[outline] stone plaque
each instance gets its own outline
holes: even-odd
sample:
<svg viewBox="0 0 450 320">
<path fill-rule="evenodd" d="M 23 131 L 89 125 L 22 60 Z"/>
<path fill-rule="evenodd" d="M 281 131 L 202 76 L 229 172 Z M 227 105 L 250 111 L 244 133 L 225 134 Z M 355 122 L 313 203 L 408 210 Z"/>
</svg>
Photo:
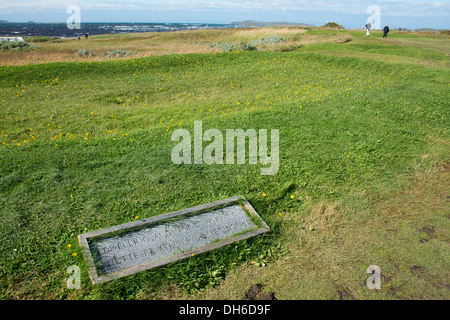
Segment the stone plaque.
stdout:
<svg viewBox="0 0 450 320">
<path fill-rule="evenodd" d="M 238 196 L 166 214 L 80 235 L 78 240 L 83 248 L 86 259 L 89 265 L 89 274 L 93 284 L 121 277 L 182 259 L 269 231 L 270 229 L 244 197 Z"/>
</svg>

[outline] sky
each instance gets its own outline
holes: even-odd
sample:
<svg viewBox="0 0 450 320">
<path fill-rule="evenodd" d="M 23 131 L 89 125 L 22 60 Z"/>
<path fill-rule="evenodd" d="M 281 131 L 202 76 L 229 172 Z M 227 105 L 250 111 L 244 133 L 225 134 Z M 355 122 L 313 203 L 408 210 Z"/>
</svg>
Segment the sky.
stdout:
<svg viewBox="0 0 450 320">
<path fill-rule="evenodd" d="M 347 28 L 358 28 L 364 26 L 369 17 L 378 17 L 380 26 L 388 25 L 392 27 L 450 29 L 450 0 L 433 1 L 421 0 L 340 0 L 334 1 L 312 0 L 135 0 L 5 0 L 0 0 L 0 20 L 6 20 L 10 22 L 66 22 L 73 12 L 66 9 L 74 5 L 80 8 L 80 22 L 132 22 L 163 23 L 167 22 L 176 23 L 211 23 L 226 24 L 235 21 L 250 20 L 276 22 L 281 21 L 309 24 L 319 26 L 329 21 L 337 22 Z M 372 6 L 376 6 L 376 10 L 367 10 Z"/>
</svg>

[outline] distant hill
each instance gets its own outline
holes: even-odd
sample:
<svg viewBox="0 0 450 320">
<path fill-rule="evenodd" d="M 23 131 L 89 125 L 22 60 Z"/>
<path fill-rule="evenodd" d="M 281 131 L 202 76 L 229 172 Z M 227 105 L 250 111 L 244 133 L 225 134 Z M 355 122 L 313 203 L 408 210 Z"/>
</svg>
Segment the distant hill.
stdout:
<svg viewBox="0 0 450 320">
<path fill-rule="evenodd" d="M 249 20 L 244 20 L 246 21 L 239 21 L 230 23 L 233 25 L 236 25 L 244 27 L 256 27 L 277 26 L 286 26 L 290 25 L 301 26 L 314 26 L 312 25 L 302 23 L 286 22 L 265 22 Z"/>
<path fill-rule="evenodd" d="M 444 29 L 440 29 L 426 28 L 418 28 L 420 29 L 416 29 L 413 31 L 420 32 L 425 32 L 440 33 L 444 33 L 449 30 Z M 407 31 L 409 30 L 404 30 Z"/>
<path fill-rule="evenodd" d="M 346 29 L 343 26 L 335 22 L 327 22 L 326 24 L 321 27 L 325 28 L 342 29 Z"/>
<path fill-rule="evenodd" d="M 6 20 L 0 20 L 0 24 L 6 24 L 10 22 Z"/>
</svg>

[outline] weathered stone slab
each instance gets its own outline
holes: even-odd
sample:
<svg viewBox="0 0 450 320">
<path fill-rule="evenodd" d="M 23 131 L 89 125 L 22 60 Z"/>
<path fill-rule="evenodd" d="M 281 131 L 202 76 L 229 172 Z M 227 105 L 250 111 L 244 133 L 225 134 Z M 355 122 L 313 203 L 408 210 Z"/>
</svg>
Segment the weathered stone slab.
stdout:
<svg viewBox="0 0 450 320">
<path fill-rule="evenodd" d="M 89 265 L 89 274 L 93 284 L 121 277 L 182 259 L 269 231 L 270 229 L 244 197 L 238 196 L 154 217 L 153 217 L 79 235 L 79 241 Z"/>
</svg>

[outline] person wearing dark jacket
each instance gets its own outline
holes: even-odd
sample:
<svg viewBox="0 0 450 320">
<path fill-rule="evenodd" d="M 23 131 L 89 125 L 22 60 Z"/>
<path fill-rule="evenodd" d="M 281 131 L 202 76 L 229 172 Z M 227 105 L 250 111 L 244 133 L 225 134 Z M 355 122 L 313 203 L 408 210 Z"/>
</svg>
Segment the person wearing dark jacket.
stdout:
<svg viewBox="0 0 450 320">
<path fill-rule="evenodd" d="M 386 25 L 383 30 L 384 34 L 383 33 L 383 38 L 387 38 L 389 30 L 389 29 L 388 25 Z"/>
</svg>

